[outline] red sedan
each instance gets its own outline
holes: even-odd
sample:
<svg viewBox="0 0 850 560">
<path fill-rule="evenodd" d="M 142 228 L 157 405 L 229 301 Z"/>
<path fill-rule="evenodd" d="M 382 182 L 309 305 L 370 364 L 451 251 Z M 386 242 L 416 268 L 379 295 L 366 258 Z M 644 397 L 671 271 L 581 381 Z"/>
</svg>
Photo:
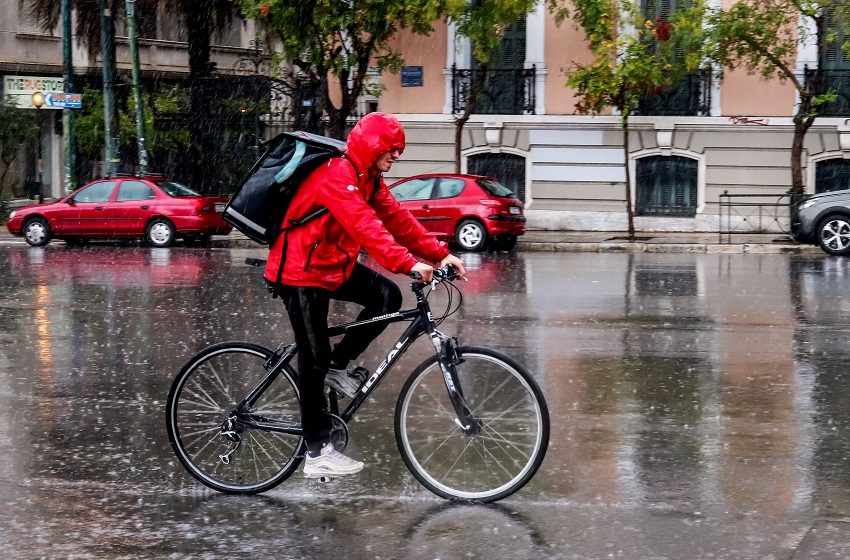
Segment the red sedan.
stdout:
<svg viewBox="0 0 850 560">
<path fill-rule="evenodd" d="M 233 228 L 221 218 L 227 198 L 202 196 L 182 184 L 157 176 L 119 177 L 93 181 L 55 203 L 26 207 L 12 212 L 6 226 L 13 235 L 22 236 L 32 246 L 44 246 L 54 237 L 70 243 L 81 243 L 93 238 L 143 238 L 149 244 L 156 247 L 168 247 L 178 236 L 193 241 L 205 242 L 214 234 L 228 234 Z"/>
<path fill-rule="evenodd" d="M 406 208 L 430 231 L 442 239 L 456 241 L 461 248 L 471 251 L 478 251 L 490 246 L 497 250 L 510 250 L 515 247 L 518 236 L 524 235 L 526 219 L 524 215 L 522 202 L 508 189 L 492 178 L 473 175 L 439 174 L 426 174 L 400 180 L 389 187 L 397 200 Z"/>
</svg>

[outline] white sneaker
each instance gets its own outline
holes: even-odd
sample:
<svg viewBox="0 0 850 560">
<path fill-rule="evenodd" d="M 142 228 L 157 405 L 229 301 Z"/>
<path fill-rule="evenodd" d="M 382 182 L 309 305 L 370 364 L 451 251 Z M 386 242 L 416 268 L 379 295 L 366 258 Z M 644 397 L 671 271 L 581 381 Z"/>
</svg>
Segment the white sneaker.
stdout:
<svg viewBox="0 0 850 560">
<path fill-rule="evenodd" d="M 325 443 L 318 457 L 311 457 L 308 452 L 305 458 L 305 465 L 303 471 L 305 477 L 310 478 L 317 478 L 325 476 L 337 476 L 354 474 L 363 469 L 364 463 L 352 459 L 335 450 L 332 443 Z"/>
<path fill-rule="evenodd" d="M 362 382 L 365 378 L 362 379 L 357 375 L 358 371 L 364 369 L 350 366 L 344 369 L 330 368 L 325 380 L 325 385 L 329 386 L 347 398 L 352 399 L 356 394 Z"/>
</svg>

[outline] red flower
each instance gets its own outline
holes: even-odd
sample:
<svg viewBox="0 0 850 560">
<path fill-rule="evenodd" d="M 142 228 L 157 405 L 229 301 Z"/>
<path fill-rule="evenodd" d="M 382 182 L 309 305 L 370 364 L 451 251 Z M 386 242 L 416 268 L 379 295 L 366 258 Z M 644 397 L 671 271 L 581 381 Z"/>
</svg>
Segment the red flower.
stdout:
<svg viewBox="0 0 850 560">
<path fill-rule="evenodd" d="M 660 41 L 667 41 L 671 38 L 672 32 L 672 25 L 668 21 L 661 18 L 656 18 L 653 32 L 656 38 Z"/>
<path fill-rule="evenodd" d="M 270 9 L 270 8 L 269 4 L 265 3 L 261 5 L 260 10 L 260 15 L 264 18 L 268 16 Z"/>
</svg>

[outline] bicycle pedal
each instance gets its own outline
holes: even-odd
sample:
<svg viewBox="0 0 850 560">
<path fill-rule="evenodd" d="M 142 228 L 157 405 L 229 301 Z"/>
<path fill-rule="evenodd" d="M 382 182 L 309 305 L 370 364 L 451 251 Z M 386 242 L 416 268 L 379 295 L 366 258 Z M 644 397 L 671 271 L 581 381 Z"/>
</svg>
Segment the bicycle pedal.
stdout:
<svg viewBox="0 0 850 560">
<path fill-rule="evenodd" d="M 370 374 L 369 370 L 361 366 L 357 366 L 351 371 L 350 376 L 355 378 L 361 383 L 366 381 Z"/>
</svg>

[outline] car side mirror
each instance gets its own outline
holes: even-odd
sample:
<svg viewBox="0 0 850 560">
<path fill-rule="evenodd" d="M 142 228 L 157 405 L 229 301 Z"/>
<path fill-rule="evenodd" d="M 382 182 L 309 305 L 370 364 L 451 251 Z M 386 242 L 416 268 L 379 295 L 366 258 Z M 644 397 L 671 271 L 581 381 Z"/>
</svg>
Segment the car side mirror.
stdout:
<svg viewBox="0 0 850 560">
<path fill-rule="evenodd" d="M 73 198 L 69 198 L 65 200 L 66 204 L 73 206 L 75 203 L 74 199 Z"/>
</svg>

